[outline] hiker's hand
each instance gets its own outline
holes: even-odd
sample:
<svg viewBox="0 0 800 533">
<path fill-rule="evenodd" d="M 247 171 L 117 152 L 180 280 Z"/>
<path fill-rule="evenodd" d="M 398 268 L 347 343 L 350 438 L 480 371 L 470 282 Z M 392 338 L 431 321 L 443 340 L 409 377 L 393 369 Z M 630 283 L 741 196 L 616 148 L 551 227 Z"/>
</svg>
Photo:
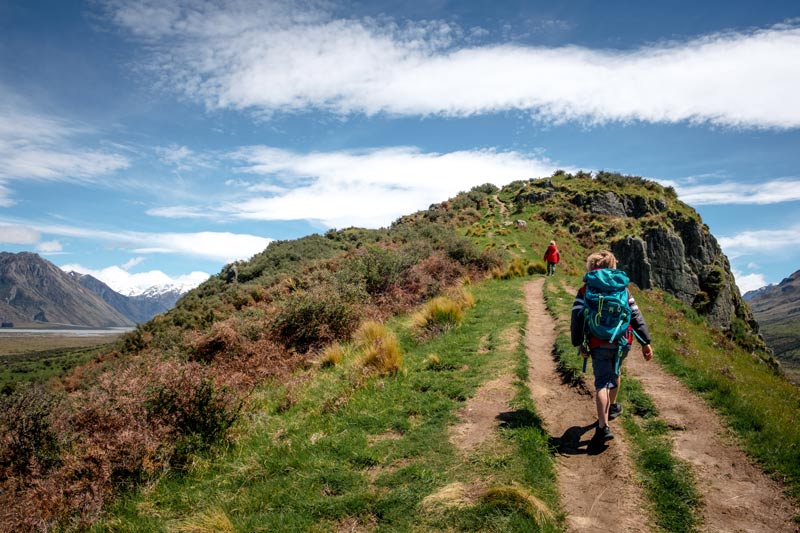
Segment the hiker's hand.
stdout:
<svg viewBox="0 0 800 533">
<path fill-rule="evenodd" d="M 653 357 L 653 351 L 652 346 L 648 344 L 649 345 L 643 345 L 642 348 L 642 354 L 644 358 L 646 361 L 650 361 Z"/>
</svg>

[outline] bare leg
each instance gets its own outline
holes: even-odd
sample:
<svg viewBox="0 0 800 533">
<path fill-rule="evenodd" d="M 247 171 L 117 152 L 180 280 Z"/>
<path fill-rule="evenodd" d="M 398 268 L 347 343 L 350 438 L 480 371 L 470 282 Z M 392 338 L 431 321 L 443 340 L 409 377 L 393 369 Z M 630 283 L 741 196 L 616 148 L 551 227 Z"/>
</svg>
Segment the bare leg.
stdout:
<svg viewBox="0 0 800 533">
<path fill-rule="evenodd" d="M 609 405 L 615 403 L 616 403 L 619 391 L 621 379 L 621 376 L 618 376 L 616 381 L 616 385 L 618 385 L 614 388 L 609 390 Z"/>
<path fill-rule="evenodd" d="M 608 425 L 608 416 L 610 403 L 609 400 L 609 388 L 603 388 L 596 391 L 596 403 L 598 419 L 598 427 L 602 428 Z"/>
</svg>

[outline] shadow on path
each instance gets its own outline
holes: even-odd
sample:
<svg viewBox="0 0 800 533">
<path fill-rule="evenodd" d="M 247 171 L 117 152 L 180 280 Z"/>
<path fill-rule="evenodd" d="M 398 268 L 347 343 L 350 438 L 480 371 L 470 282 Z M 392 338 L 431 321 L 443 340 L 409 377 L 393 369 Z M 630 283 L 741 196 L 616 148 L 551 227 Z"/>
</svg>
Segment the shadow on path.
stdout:
<svg viewBox="0 0 800 533">
<path fill-rule="evenodd" d="M 550 436 L 549 443 L 554 452 L 563 455 L 597 455 L 608 449 L 607 443 L 593 438 L 593 434 L 586 438 L 586 434 L 597 427 L 597 421 L 585 426 L 570 426 L 560 437 Z"/>
</svg>

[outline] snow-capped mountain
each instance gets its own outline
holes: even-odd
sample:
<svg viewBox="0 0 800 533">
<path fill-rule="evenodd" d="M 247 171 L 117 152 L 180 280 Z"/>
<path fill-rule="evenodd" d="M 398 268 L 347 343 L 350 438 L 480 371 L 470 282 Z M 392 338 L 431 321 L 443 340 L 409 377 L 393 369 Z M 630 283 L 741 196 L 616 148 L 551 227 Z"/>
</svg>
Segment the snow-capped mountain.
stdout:
<svg viewBox="0 0 800 533">
<path fill-rule="evenodd" d="M 193 287 L 189 286 L 185 287 L 174 285 L 153 286 L 143 290 L 132 289 L 127 295 L 115 291 L 98 279 L 88 274 L 82 274 L 70 271 L 69 275 L 75 279 L 83 286 L 98 295 L 107 303 L 122 314 L 137 323 L 146 322 L 156 315 L 171 309 L 182 295 Z"/>
</svg>

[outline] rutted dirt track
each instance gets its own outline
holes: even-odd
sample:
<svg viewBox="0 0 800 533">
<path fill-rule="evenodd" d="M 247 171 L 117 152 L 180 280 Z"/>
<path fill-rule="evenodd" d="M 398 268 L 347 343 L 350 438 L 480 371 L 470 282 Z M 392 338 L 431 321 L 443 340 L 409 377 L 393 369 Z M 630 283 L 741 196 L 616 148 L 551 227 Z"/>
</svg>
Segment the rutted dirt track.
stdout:
<svg viewBox="0 0 800 533">
<path fill-rule="evenodd" d="M 661 416 L 673 429 L 674 454 L 691 465 L 698 489 L 704 501 L 702 530 L 712 532 L 794 532 L 799 530 L 792 520 L 797 510 L 784 495 L 779 484 L 765 475 L 761 469 L 751 463 L 745 454 L 732 443 L 733 438 L 712 410 L 674 377 L 668 374 L 656 364 L 646 363 L 636 354 L 626 360 L 628 373 L 641 381 L 647 394 L 652 398 Z M 658 349 L 657 338 L 653 346 Z"/>
<path fill-rule="evenodd" d="M 530 364 L 530 387 L 540 413 L 561 451 L 557 463 L 560 490 L 569 528 L 574 531 L 649 531 L 641 491 L 632 470 L 628 447 L 621 429 L 615 428 L 615 439 L 603 450 L 589 450 L 583 445 L 591 436 L 596 418 L 593 396 L 561 383 L 551 353 L 555 335 L 553 322 L 546 310 L 543 299 L 543 279 L 537 279 L 525 285 L 525 305 L 529 316 L 525 342 Z M 629 374 L 639 379 L 659 410 L 660 415 L 674 430 L 674 453 L 692 467 L 698 489 L 703 498 L 701 530 L 712 532 L 794 532 L 799 528 L 791 521 L 798 511 L 783 493 L 781 487 L 750 462 L 744 453 L 732 443 L 732 438 L 711 408 L 655 363 L 646 363 L 641 357 L 637 346 L 626 361 Z M 596 489 L 599 485 L 606 488 L 599 495 Z"/>
<path fill-rule="evenodd" d="M 561 500 L 569 531 L 604 531 L 637 532 L 653 530 L 642 493 L 631 463 L 630 449 L 620 425 L 612 422 L 615 438 L 604 446 L 589 443 L 595 428 L 596 416 L 593 392 L 563 383 L 552 355 L 555 338 L 555 324 L 545 307 L 543 292 L 544 278 L 539 278 L 525 284 L 525 308 L 528 314 L 525 343 L 529 364 L 529 388 L 552 441 L 559 451 L 556 464 Z M 701 530 L 711 532 L 800 532 L 793 519 L 799 511 L 783 493 L 780 485 L 761 472 L 733 442 L 733 438 L 713 410 L 654 362 L 644 363 L 637 346 L 625 363 L 629 375 L 641 381 L 647 394 L 652 398 L 661 416 L 673 430 L 674 454 L 691 466 L 698 490 L 703 498 Z M 451 438 L 459 449 L 468 452 L 486 444 L 512 396 L 512 377 L 504 375 L 484 385 L 468 402 L 461 414 L 462 424 L 453 428 Z M 587 375 L 586 382 L 591 388 L 591 377 Z"/>
<path fill-rule="evenodd" d="M 636 481 L 629 458 L 629 448 L 620 429 L 615 431 L 616 438 L 606 446 L 590 445 L 596 419 L 594 397 L 585 390 L 563 384 L 552 355 L 555 338 L 555 325 L 544 304 L 543 291 L 544 278 L 539 278 L 525 285 L 525 307 L 528 314 L 525 343 L 529 361 L 529 386 L 540 415 L 559 450 L 556 466 L 563 507 L 567 514 L 567 525 L 571 531 L 618 531 L 638 532 L 650 530 L 646 513 L 643 509 L 641 490 Z"/>
</svg>

